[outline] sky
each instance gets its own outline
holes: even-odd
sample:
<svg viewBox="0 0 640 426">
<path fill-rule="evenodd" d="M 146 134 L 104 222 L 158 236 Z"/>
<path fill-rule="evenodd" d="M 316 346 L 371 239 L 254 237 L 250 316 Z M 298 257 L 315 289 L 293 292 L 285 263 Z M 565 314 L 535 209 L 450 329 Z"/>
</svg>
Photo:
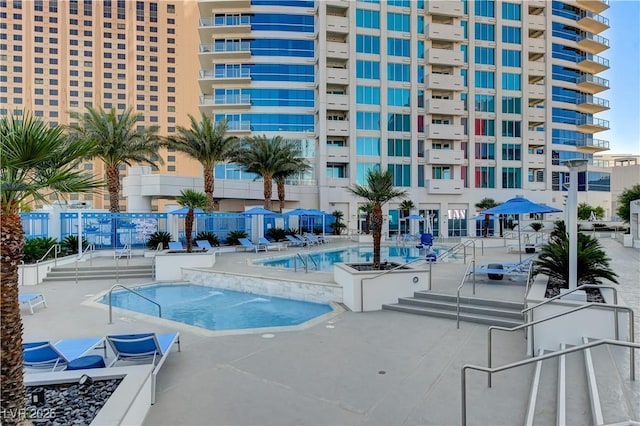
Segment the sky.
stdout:
<svg viewBox="0 0 640 426">
<path fill-rule="evenodd" d="M 640 0 L 611 0 L 609 9 L 601 14 L 610 20 L 610 28 L 599 35 L 609 39 L 610 48 L 599 55 L 610 60 L 610 69 L 597 75 L 610 80 L 610 90 L 594 95 L 610 100 L 610 110 L 594 115 L 610 121 L 610 131 L 595 133 L 594 138 L 608 140 L 610 144 L 610 150 L 601 154 L 640 154 Z"/>
</svg>

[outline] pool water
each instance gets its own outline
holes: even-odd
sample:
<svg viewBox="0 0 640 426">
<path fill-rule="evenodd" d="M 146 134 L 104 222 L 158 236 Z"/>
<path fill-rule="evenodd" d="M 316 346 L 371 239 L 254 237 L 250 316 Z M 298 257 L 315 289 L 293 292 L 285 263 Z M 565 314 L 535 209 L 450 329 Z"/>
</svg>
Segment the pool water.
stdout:
<svg viewBox="0 0 640 426">
<path fill-rule="evenodd" d="M 303 255 L 304 259 L 309 254 L 315 263 L 311 262 L 308 267 L 315 270 L 315 264 L 318 265 L 317 271 L 332 271 L 334 263 L 343 263 L 372 262 L 373 258 L 373 247 L 369 246 L 359 246 L 325 251 L 305 253 Z M 381 261 L 387 260 L 393 262 L 406 263 L 419 258 L 424 258 L 427 252 L 425 249 L 419 249 L 414 246 L 381 246 Z M 297 261 L 297 268 L 303 267 L 299 257 L 296 262 L 296 255 L 289 256 L 266 260 L 254 260 L 254 264 L 262 266 L 287 269 L 293 269 Z M 432 247 L 431 251 L 436 254 L 446 249 L 436 247 Z"/>
<path fill-rule="evenodd" d="M 168 283 L 138 287 L 134 289 L 162 306 L 162 318 L 212 330 L 222 330 L 256 328 L 298 325 L 333 310 L 330 305 L 233 291 L 191 284 L 172 284 Z M 122 290 L 112 293 L 113 306 L 154 316 L 158 316 L 158 309 L 156 305 L 130 292 Z M 100 302 L 108 305 L 108 296 L 104 296 Z"/>
</svg>

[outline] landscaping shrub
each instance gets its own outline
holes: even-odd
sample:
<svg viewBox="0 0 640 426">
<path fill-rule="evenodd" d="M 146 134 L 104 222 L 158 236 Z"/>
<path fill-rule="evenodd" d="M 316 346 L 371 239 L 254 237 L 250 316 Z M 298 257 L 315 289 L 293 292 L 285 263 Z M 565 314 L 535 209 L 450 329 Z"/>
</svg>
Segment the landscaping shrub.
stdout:
<svg viewBox="0 0 640 426">
<path fill-rule="evenodd" d="M 274 241 L 282 241 L 286 239 L 287 232 L 282 228 L 271 228 L 266 231 L 266 237 L 267 237 Z"/>
<path fill-rule="evenodd" d="M 25 241 L 24 250 L 24 255 L 23 259 L 26 264 L 34 263 L 41 259 L 49 249 L 53 246 L 59 242 L 56 239 L 47 237 L 37 237 Z M 54 251 L 52 250 L 46 258 L 54 258 Z"/>
<path fill-rule="evenodd" d="M 195 239 L 196 241 L 201 240 L 207 240 L 210 244 L 212 246 L 217 247 L 221 246 L 218 238 L 217 235 L 211 232 L 202 231 L 197 234 Z"/>
<path fill-rule="evenodd" d="M 244 231 L 231 231 L 227 236 L 226 240 L 226 244 L 231 245 L 238 245 L 240 244 L 238 240 L 240 238 L 244 238 L 248 237 L 248 234 Z"/>
<path fill-rule="evenodd" d="M 62 252 L 66 255 L 72 255 L 78 253 L 78 237 L 75 235 L 67 235 L 61 244 L 62 248 Z M 82 245 L 83 251 L 87 248 L 88 244 L 86 240 L 83 237 Z"/>
<path fill-rule="evenodd" d="M 157 231 L 149 236 L 149 240 L 147 241 L 146 246 L 150 249 L 155 250 L 158 246 L 161 242 L 163 245 L 163 249 L 168 249 L 168 243 L 172 240 L 171 233 L 161 231 Z"/>
<path fill-rule="evenodd" d="M 540 222 L 534 222 L 530 224 L 531 228 L 536 232 L 537 232 L 544 228 L 544 224 Z"/>
</svg>

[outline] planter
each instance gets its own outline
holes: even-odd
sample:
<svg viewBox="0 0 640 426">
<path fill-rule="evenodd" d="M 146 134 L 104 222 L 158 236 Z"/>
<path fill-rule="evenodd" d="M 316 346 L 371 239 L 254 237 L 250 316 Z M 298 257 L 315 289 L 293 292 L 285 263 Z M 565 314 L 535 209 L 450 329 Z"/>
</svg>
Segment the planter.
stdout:
<svg viewBox="0 0 640 426">
<path fill-rule="evenodd" d="M 209 252 L 191 253 L 183 252 L 177 253 L 163 252 L 156 255 L 154 259 L 155 265 L 156 281 L 173 280 L 182 280 L 183 276 L 182 268 L 209 268 L 215 266 L 215 251 Z"/>
<path fill-rule="evenodd" d="M 370 271 L 359 271 L 344 263 L 336 263 L 334 267 L 334 281 L 342 287 L 343 293 L 343 303 L 351 310 L 357 312 L 381 310 L 383 304 L 396 303 L 400 297 L 412 297 L 414 292 L 429 289 L 429 271 L 425 269 L 416 269 L 407 267 L 387 272 L 378 270 Z"/>
</svg>

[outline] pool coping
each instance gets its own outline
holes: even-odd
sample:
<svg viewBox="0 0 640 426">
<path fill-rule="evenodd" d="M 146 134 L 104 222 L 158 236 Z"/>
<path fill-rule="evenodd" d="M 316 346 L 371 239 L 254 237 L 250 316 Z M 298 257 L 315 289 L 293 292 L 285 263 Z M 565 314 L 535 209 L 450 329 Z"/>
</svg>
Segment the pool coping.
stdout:
<svg viewBox="0 0 640 426">
<path fill-rule="evenodd" d="M 301 324 L 290 326 L 280 326 L 240 329 L 228 330 L 212 330 L 164 318 L 157 317 L 126 309 L 113 306 L 114 322 L 119 318 L 114 314 L 121 314 L 161 326 L 209 337 L 252 334 L 265 334 L 279 332 L 299 331 L 307 329 L 323 322 L 328 321 L 346 311 L 342 305 L 336 302 L 331 301 L 327 303 L 331 308 L 331 311 L 306 321 Z M 106 290 L 91 296 L 81 304 L 85 306 L 96 308 L 106 311 L 110 310 L 108 305 L 98 301 L 108 294 L 110 290 Z M 155 281 L 134 285 L 138 287 L 166 284 L 163 282 L 156 282 Z M 169 284 L 187 285 L 187 284 L 204 286 L 202 284 L 194 283 L 187 281 L 176 281 Z M 279 297 L 270 295 L 260 295 L 268 297 Z"/>
</svg>

